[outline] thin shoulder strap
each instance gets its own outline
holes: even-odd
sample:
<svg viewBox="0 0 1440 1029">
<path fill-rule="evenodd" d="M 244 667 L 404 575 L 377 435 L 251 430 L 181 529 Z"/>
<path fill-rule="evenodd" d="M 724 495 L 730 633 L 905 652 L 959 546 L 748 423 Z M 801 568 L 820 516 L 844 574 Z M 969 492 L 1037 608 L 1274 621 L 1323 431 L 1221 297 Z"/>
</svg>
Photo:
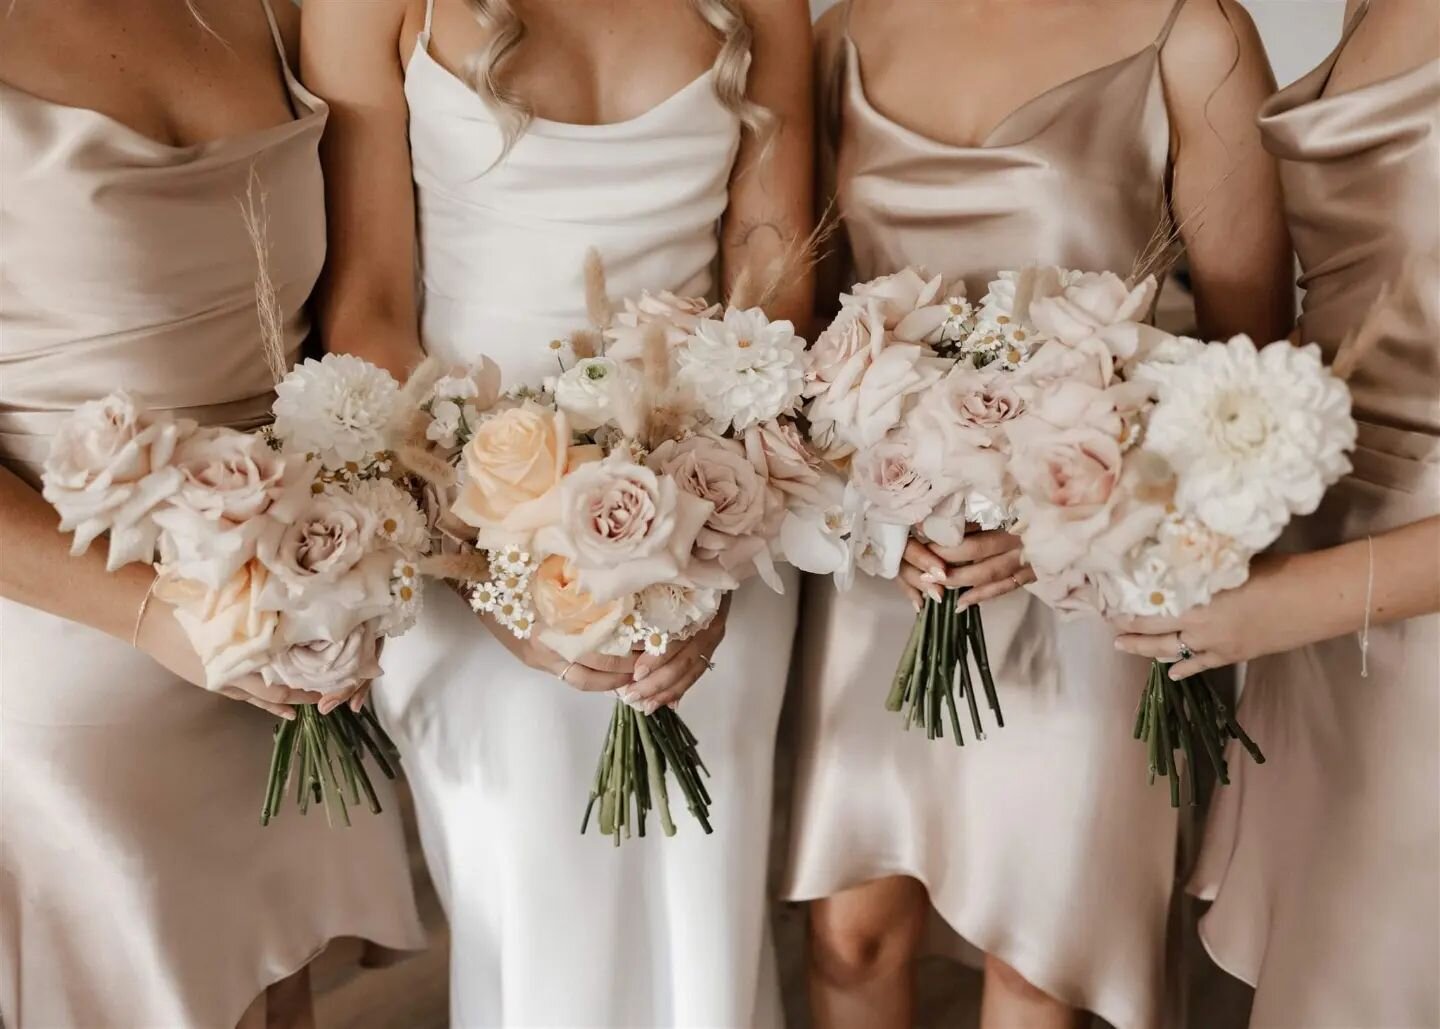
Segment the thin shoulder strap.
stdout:
<svg viewBox="0 0 1440 1029">
<path fill-rule="evenodd" d="M 428 48 L 428 42 L 431 35 L 433 19 L 434 5 L 434 0 L 426 0 L 425 18 L 423 23 L 422 34 L 426 41 Z"/>
<path fill-rule="evenodd" d="M 1370 7 L 1370 0 L 1360 0 L 1354 11 L 1342 29 L 1341 46 L 1345 43 L 1362 22 Z"/>
<path fill-rule="evenodd" d="M 276 48 L 282 67 L 289 71 L 289 66 L 286 43 L 280 29 L 269 0 L 261 0 L 261 4 L 264 10 L 271 31 L 272 39 Z"/>
<path fill-rule="evenodd" d="M 1158 48 L 1163 48 L 1186 1 L 1187 0 L 1175 0 L 1171 10 L 1154 44 Z"/>
</svg>

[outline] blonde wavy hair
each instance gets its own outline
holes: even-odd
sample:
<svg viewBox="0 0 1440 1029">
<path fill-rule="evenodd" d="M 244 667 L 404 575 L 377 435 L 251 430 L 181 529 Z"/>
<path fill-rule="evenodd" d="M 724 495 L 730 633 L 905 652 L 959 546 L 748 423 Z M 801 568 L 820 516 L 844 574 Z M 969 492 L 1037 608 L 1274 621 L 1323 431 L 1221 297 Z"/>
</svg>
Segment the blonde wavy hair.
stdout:
<svg viewBox="0 0 1440 1029">
<path fill-rule="evenodd" d="M 504 70 L 527 31 L 511 0 L 463 0 L 488 36 L 488 42 L 466 61 L 465 78 L 498 119 L 505 144 L 497 161 L 504 158 L 533 121 L 534 113 L 528 102 L 504 82 Z M 722 44 L 713 66 L 715 91 L 720 102 L 737 116 L 745 130 L 766 141 L 774 129 L 774 113 L 747 98 L 747 81 L 752 59 L 753 33 L 736 0 L 687 0 L 691 7 L 718 35 Z"/>
</svg>

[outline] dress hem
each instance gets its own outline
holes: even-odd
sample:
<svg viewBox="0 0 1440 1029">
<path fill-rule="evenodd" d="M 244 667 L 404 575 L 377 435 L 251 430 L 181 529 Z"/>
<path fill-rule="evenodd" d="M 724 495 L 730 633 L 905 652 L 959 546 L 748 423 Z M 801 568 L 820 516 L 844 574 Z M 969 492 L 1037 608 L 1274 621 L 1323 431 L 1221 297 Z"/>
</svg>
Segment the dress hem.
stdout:
<svg viewBox="0 0 1440 1029">
<path fill-rule="evenodd" d="M 1079 998 L 1070 989 L 1061 989 L 1038 966 L 1044 964 L 1041 952 L 1012 936 L 1008 945 L 987 938 L 985 934 L 965 928 L 963 919 L 945 910 L 926 876 L 912 868 L 896 868 L 845 878 L 837 877 L 828 885 L 803 888 L 793 883 L 780 893 L 781 899 L 788 902 L 809 902 L 827 898 L 845 890 L 855 888 L 887 877 L 904 876 L 917 880 L 925 889 L 931 906 L 954 932 L 967 944 L 1010 965 L 1027 981 L 1053 998 L 1073 1008 L 1097 1015 L 1117 1029 L 1139 1029 L 1147 1024 L 1129 1008 L 1124 1009 L 1125 1018 L 1115 1017 L 1122 1005 L 1110 1005 L 1108 998 L 1098 1003 Z"/>
</svg>

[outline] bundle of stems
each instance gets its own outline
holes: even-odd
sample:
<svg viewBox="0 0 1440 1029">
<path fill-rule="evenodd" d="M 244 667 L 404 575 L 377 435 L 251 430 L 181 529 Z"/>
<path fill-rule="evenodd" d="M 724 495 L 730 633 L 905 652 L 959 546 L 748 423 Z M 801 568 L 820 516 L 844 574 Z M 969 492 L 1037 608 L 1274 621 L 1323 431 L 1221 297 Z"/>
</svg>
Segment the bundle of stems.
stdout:
<svg viewBox="0 0 1440 1029">
<path fill-rule="evenodd" d="M 1148 681 L 1142 693 L 1136 716 L 1134 737 L 1147 745 L 1149 778 L 1152 784 L 1157 774 L 1168 777 L 1172 808 L 1180 805 L 1183 784 L 1189 805 L 1199 804 L 1195 780 L 1197 747 L 1202 748 L 1221 785 L 1230 783 L 1224 751 L 1228 740 L 1237 739 L 1257 764 L 1263 764 L 1266 758 L 1256 743 L 1245 733 L 1224 699 L 1203 673 L 1174 682 L 1169 675 L 1170 663 L 1154 660 L 1151 665 Z M 1180 769 L 1179 754 L 1183 750 L 1186 771 Z"/>
<path fill-rule="evenodd" d="M 322 806 L 329 824 L 350 825 L 349 805 L 359 805 L 362 797 L 370 812 L 378 814 L 382 809 L 365 764 L 367 752 L 387 779 L 395 779 L 398 758 L 395 746 L 367 705 L 358 714 L 343 704 L 324 716 L 312 705 L 296 706 L 296 719 L 277 723 L 260 823 L 265 826 L 279 813 L 288 783 L 294 782 L 295 801 L 303 816 L 312 804 Z"/>
<path fill-rule="evenodd" d="M 599 805 L 597 822 L 601 834 L 611 836 L 616 847 L 634 832 L 644 838 L 647 816 L 653 807 L 658 813 L 664 835 L 673 836 L 677 830 L 670 811 L 666 772 L 673 774 L 691 812 L 707 835 L 713 831 L 709 818 L 710 795 L 702 778 L 710 775 L 698 753 L 696 737 L 676 711 L 664 706 L 651 715 L 644 715 L 623 702 L 616 701 L 582 823 L 582 835 L 588 828 L 592 812 Z"/>
<path fill-rule="evenodd" d="M 976 692 L 977 682 L 999 728 L 1005 725 L 988 657 L 980 606 L 958 607 L 962 589 L 947 589 L 939 601 L 927 598 L 904 649 L 886 703 L 887 710 L 903 713 L 905 729 L 924 724 L 928 739 L 944 738 L 947 718 L 955 745 L 964 746 L 959 714 L 957 691 L 968 707 L 975 739 L 986 739 Z"/>
</svg>

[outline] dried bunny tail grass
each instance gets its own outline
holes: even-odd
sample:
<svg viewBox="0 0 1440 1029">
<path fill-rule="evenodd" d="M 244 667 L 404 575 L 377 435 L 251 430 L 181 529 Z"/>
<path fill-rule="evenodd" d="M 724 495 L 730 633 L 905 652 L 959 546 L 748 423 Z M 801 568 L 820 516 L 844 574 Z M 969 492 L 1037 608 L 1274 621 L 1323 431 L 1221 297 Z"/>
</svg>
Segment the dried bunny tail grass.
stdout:
<svg viewBox="0 0 1440 1029">
<path fill-rule="evenodd" d="M 587 313 L 594 329 L 603 330 L 609 327 L 613 321 L 615 315 L 613 304 L 608 294 L 607 278 L 602 257 L 596 247 L 589 247 L 586 252 L 584 264 L 584 282 Z"/>
<path fill-rule="evenodd" d="M 1352 377 L 1364 360 L 1389 333 L 1388 324 L 1398 311 L 1398 301 L 1392 282 L 1385 282 L 1380 288 L 1361 322 L 1342 341 L 1331 364 L 1331 372 L 1342 381 L 1347 381 Z M 1409 268 L 1402 268 L 1403 275 Z"/>
<path fill-rule="evenodd" d="M 260 182 L 256 167 L 252 164 L 249 170 L 245 197 L 241 203 L 242 216 L 257 262 L 254 290 L 259 323 L 262 354 L 275 384 L 283 380 L 289 370 L 283 315 L 269 271 L 268 208 L 265 192 Z"/>
<path fill-rule="evenodd" d="M 658 434 L 657 414 L 664 406 L 671 388 L 671 358 L 665 328 L 660 323 L 651 323 L 645 327 L 642 339 L 642 372 L 641 409 L 644 414 L 644 436 L 652 445 L 661 438 Z"/>
<path fill-rule="evenodd" d="M 577 359 L 583 360 L 599 356 L 603 349 L 601 333 L 597 330 L 591 329 L 584 329 L 573 332 L 568 341 L 571 351 Z"/>
<path fill-rule="evenodd" d="M 414 447 L 424 450 L 428 449 L 427 431 L 431 421 L 430 416 L 422 410 L 417 409 L 406 412 L 401 412 L 392 426 L 393 447 Z"/>
<path fill-rule="evenodd" d="M 407 413 L 415 411 L 427 401 L 436 383 L 445 375 L 446 369 L 444 363 L 433 357 L 427 356 L 413 369 L 400 391 L 398 401 L 400 409 Z"/>
<path fill-rule="evenodd" d="M 664 403 L 651 408 L 647 429 L 648 445 L 651 450 L 666 440 L 679 438 L 690 423 L 689 414 L 683 406 L 675 403 Z"/>
<path fill-rule="evenodd" d="M 456 482 L 456 473 L 453 467 L 445 460 L 423 447 L 407 442 L 397 447 L 395 451 L 395 459 L 403 468 L 424 480 L 438 490 L 445 490 L 453 487 Z"/>
<path fill-rule="evenodd" d="M 743 310 L 758 306 L 761 293 L 756 287 L 755 277 L 748 265 L 739 271 L 731 288 L 727 300 L 727 305 Z"/>
<path fill-rule="evenodd" d="M 736 289 L 732 291 L 732 297 L 737 293 L 746 270 L 751 273 L 752 283 L 761 283 L 753 302 L 743 305 L 732 302 L 733 306 L 768 308 L 792 283 L 810 274 L 827 256 L 825 246 L 838 230 L 840 224 L 832 201 L 822 214 L 814 229 L 806 237 L 792 239 L 782 254 L 771 260 L 757 275 L 755 269 L 747 267 L 737 279 Z"/>
<path fill-rule="evenodd" d="M 419 568 L 422 574 L 427 576 L 464 582 L 476 582 L 490 579 L 490 564 L 488 556 L 482 552 L 474 550 L 468 550 L 462 553 L 429 555 L 420 559 Z"/>
<path fill-rule="evenodd" d="M 1210 187 L 1192 212 L 1179 222 L 1175 220 L 1171 206 L 1168 202 L 1149 240 L 1137 257 L 1128 281 L 1135 285 L 1152 275 L 1161 283 L 1186 251 L 1182 235 L 1193 227 L 1197 231 L 1205 226 L 1203 217 L 1207 212 L 1209 200 L 1236 172 L 1234 165 Z"/>
</svg>

